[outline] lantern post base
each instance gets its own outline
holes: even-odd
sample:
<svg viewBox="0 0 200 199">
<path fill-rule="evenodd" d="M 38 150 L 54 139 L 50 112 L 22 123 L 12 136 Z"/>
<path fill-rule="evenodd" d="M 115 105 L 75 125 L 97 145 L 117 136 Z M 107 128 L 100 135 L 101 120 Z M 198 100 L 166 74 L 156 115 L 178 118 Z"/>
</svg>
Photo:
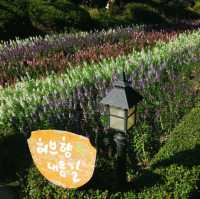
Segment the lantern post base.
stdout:
<svg viewBox="0 0 200 199">
<path fill-rule="evenodd" d="M 122 186 L 126 184 L 127 180 L 126 173 L 126 160 L 127 138 L 125 134 L 117 132 L 114 136 L 114 141 L 116 145 L 117 156 L 116 165 L 116 181 L 117 185 L 121 188 Z"/>
</svg>

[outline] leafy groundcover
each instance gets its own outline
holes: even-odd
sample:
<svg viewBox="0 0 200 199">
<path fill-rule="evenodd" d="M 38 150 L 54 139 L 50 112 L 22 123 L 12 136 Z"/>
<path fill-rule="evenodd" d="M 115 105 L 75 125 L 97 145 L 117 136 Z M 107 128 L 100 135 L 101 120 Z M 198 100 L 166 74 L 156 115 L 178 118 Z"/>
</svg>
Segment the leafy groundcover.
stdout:
<svg viewBox="0 0 200 199">
<path fill-rule="evenodd" d="M 21 198 L 32 198 L 36 199 L 47 198 L 132 198 L 148 198 L 161 198 L 159 199 L 168 198 L 197 198 L 200 194 L 199 189 L 200 162 L 199 158 L 200 150 L 200 103 L 198 103 L 196 107 L 188 114 L 184 117 L 182 121 L 171 133 L 165 145 L 160 150 L 153 159 L 150 167 L 145 170 L 142 175 L 138 176 L 128 188 L 127 190 L 117 190 L 120 192 L 114 192 L 106 190 L 91 189 L 75 190 L 70 191 L 59 188 L 47 182 L 38 172 L 35 167 L 30 168 L 25 183 L 22 179 L 20 191 Z"/>
</svg>

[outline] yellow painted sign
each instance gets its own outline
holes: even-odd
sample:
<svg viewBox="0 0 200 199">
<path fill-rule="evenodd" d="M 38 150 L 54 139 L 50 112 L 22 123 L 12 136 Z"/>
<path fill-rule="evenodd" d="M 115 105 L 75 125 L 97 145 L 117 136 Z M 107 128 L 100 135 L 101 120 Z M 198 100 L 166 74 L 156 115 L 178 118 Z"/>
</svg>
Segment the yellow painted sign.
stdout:
<svg viewBox="0 0 200 199">
<path fill-rule="evenodd" d="M 51 182 L 59 186 L 66 188 L 75 188 L 80 187 L 88 182 L 91 178 L 93 174 L 95 165 L 96 155 L 96 150 L 91 144 L 88 138 L 70 132 L 54 130 L 40 130 L 31 132 L 31 136 L 28 140 L 28 144 L 34 162 L 36 166 L 43 176 L 44 176 Z"/>
</svg>

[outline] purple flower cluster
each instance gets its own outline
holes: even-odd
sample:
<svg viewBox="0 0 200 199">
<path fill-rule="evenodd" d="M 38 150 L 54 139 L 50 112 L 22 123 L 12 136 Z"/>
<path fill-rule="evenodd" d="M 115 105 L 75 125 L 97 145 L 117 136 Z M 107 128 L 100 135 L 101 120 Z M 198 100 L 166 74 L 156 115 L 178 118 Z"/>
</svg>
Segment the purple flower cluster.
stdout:
<svg viewBox="0 0 200 199">
<path fill-rule="evenodd" d="M 193 30 L 199 28 L 199 24 L 191 24 L 183 23 L 176 26 L 169 27 L 145 26 L 138 27 L 116 28 L 115 30 L 103 31 L 97 32 L 99 31 L 89 33 L 84 35 L 79 34 L 75 35 L 63 34 L 59 35 L 55 35 L 49 36 L 45 38 L 30 38 L 30 41 L 24 42 L 11 42 L 1 46 L 0 51 L 0 63 L 17 61 L 22 60 L 31 60 L 37 57 L 50 55 L 56 53 L 54 52 L 59 52 L 63 51 L 67 55 L 75 52 L 82 49 L 106 43 L 115 44 L 113 43 L 123 42 L 132 38 L 136 40 L 140 39 L 144 36 L 143 32 L 156 32 L 165 33 L 182 32 L 186 30 Z M 156 35 L 152 34 L 150 39 L 149 37 L 149 41 L 153 40 Z"/>
<path fill-rule="evenodd" d="M 148 46 L 149 47 L 155 44 L 159 40 L 167 42 L 178 34 L 174 32 L 170 33 L 154 32 L 146 32 L 142 31 L 138 32 L 130 32 L 129 30 L 129 34 L 132 34 L 126 42 L 122 42 L 119 38 L 121 35 L 115 41 L 115 42 L 119 41 L 119 43 L 112 44 L 108 43 L 100 44 L 92 47 L 88 46 L 76 52 L 72 52 L 67 54 L 63 53 L 56 53 L 52 55 L 46 56 L 44 53 L 41 57 L 33 58 L 27 57 L 27 59 L 23 56 L 25 60 L 13 61 L 12 59 L 8 62 L 2 62 L 1 68 L 0 85 L 14 84 L 18 80 L 27 76 L 37 78 L 44 77 L 51 72 L 61 73 L 66 70 L 67 67 L 73 66 L 77 64 L 80 64 L 84 62 L 98 62 L 105 58 L 111 58 L 109 57 L 115 58 L 120 55 L 131 53 L 133 48 L 140 50 Z M 79 41 L 78 37 L 76 42 L 80 42 Z M 111 37 L 109 40 L 112 41 Z"/>
<path fill-rule="evenodd" d="M 20 42 L 7 44 L 0 49 L 0 63 L 16 61 L 23 60 L 31 60 L 36 57 L 41 56 L 46 56 L 50 54 L 54 54 L 55 52 L 59 52 L 63 51 L 67 54 L 71 54 L 80 49 L 82 49 L 97 45 L 100 45 L 107 42 L 112 43 L 116 43 L 122 40 L 126 40 L 131 38 L 133 32 L 135 31 L 134 28 L 119 28 L 109 32 L 101 31 L 102 32 L 95 31 L 97 32 L 87 34 L 82 36 L 83 35 L 70 35 L 66 34 L 55 36 L 44 38 L 36 38 L 31 40 L 31 41 L 24 44 L 20 44 Z"/>
</svg>

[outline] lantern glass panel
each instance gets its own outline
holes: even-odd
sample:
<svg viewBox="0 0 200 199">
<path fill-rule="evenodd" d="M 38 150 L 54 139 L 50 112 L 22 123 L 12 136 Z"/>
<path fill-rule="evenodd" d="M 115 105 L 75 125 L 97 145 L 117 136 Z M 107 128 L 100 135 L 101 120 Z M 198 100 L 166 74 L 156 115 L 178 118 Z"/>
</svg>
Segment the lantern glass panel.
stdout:
<svg viewBox="0 0 200 199">
<path fill-rule="evenodd" d="M 125 127 L 124 123 L 124 119 L 112 116 L 110 116 L 110 128 L 118 129 L 119 130 L 124 131 L 124 125 Z"/>
<path fill-rule="evenodd" d="M 127 129 L 129 129 L 133 126 L 135 125 L 135 117 L 136 117 L 135 113 L 133 114 L 132 115 L 128 117 L 127 124 Z"/>
<path fill-rule="evenodd" d="M 135 113 L 135 106 L 134 106 L 128 110 L 128 116 L 130 116 L 134 111 Z"/>
<path fill-rule="evenodd" d="M 110 109 L 110 115 L 113 115 L 124 118 L 125 116 L 125 111 L 122 109 L 114 107 L 111 106 Z"/>
</svg>

